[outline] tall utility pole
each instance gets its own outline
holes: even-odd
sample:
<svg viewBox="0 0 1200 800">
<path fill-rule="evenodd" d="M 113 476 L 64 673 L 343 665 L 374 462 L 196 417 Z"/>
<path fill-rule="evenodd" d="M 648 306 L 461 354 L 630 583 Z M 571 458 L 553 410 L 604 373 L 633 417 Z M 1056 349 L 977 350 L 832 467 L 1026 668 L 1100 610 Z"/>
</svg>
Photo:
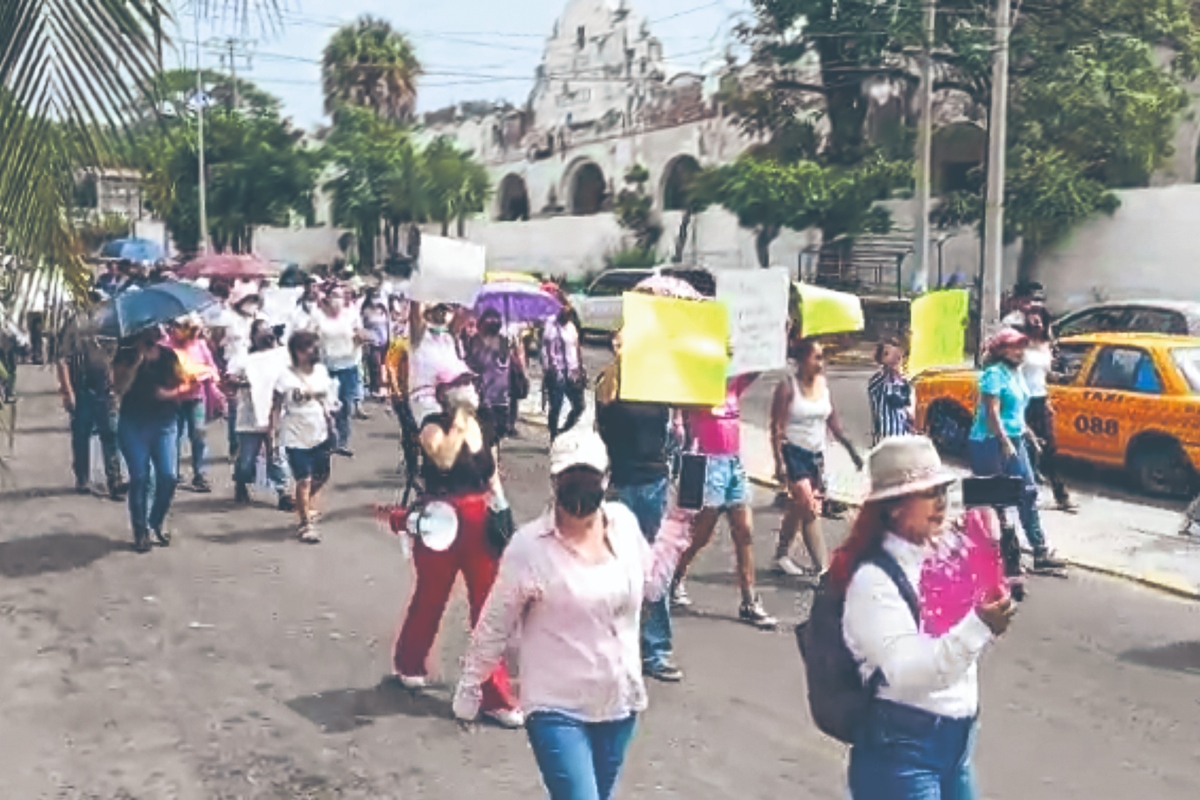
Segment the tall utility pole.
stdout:
<svg viewBox="0 0 1200 800">
<path fill-rule="evenodd" d="M 233 109 L 236 110 L 240 108 L 240 98 L 237 80 L 235 46 L 239 41 L 231 37 L 227 41 L 228 53 L 231 78 L 231 83 L 233 103 Z"/>
<path fill-rule="evenodd" d="M 199 193 L 200 247 L 202 256 L 209 253 L 209 241 L 206 202 L 206 179 L 204 129 L 204 110 L 207 100 L 203 85 L 202 72 L 202 53 L 200 40 L 199 3 L 194 3 L 194 31 L 196 51 L 197 83 L 196 106 L 198 125 L 198 156 L 199 170 L 198 177 Z"/>
<path fill-rule="evenodd" d="M 1004 249 L 1003 235 L 1006 156 L 1006 139 L 1008 92 L 1009 42 L 1011 28 L 1011 0 L 998 0 L 995 24 L 995 52 L 993 58 L 992 94 L 989 121 L 989 151 L 987 176 L 984 243 L 984 257 L 981 306 L 981 341 L 1000 327 L 1001 312 L 1000 307 Z"/>
<path fill-rule="evenodd" d="M 925 0 L 925 39 L 920 65 L 920 113 L 917 155 L 917 207 L 915 261 L 917 287 L 924 291 L 929 287 L 932 267 L 930 222 L 933 121 L 933 60 L 932 51 L 935 34 L 936 16 L 936 0 Z"/>
</svg>

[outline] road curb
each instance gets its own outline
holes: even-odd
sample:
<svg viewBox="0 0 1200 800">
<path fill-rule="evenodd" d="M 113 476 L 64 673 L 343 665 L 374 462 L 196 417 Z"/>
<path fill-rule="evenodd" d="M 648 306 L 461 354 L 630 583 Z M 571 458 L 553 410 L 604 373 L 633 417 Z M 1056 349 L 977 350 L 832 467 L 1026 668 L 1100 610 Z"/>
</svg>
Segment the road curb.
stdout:
<svg viewBox="0 0 1200 800">
<path fill-rule="evenodd" d="M 1200 588 L 1177 576 L 1161 572 L 1140 572 L 1108 566 L 1084 559 L 1066 557 L 1058 554 L 1069 566 L 1093 573 L 1128 581 L 1184 599 L 1200 601 Z M 748 480 L 753 484 L 772 491 L 782 491 L 785 487 L 773 478 L 751 475 Z"/>
<path fill-rule="evenodd" d="M 1200 601 L 1200 588 L 1175 575 L 1159 572 L 1140 572 L 1108 566 L 1084 559 L 1066 557 L 1058 554 L 1068 565 L 1085 571 L 1131 582 L 1183 599 Z M 759 475 L 748 475 L 749 482 L 754 485 L 778 493 L 786 488 L 776 480 Z M 527 423 L 544 428 L 548 425 L 546 419 L 541 416 L 522 415 L 521 419 Z"/>
</svg>

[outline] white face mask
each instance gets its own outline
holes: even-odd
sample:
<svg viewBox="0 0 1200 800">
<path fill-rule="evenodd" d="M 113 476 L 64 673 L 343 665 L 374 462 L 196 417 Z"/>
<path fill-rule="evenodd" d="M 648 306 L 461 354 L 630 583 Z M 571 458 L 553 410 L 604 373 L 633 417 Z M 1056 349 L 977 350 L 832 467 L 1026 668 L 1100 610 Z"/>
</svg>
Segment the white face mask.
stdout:
<svg viewBox="0 0 1200 800">
<path fill-rule="evenodd" d="M 456 409 L 463 406 L 473 412 L 479 408 L 480 400 L 478 393 L 474 386 L 470 385 L 452 388 L 446 391 L 446 402 L 450 409 Z"/>
</svg>

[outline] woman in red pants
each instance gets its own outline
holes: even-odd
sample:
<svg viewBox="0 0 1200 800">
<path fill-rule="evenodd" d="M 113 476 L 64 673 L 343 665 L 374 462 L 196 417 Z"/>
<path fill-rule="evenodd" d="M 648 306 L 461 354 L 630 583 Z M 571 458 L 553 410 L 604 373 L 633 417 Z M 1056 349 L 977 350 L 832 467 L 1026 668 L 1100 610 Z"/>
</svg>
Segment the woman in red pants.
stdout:
<svg viewBox="0 0 1200 800">
<path fill-rule="evenodd" d="M 444 369 L 437 377 L 436 393 L 443 412 L 425 417 L 420 435 L 424 497 L 450 503 L 458 514 L 457 535 L 448 550 L 433 550 L 417 538 L 412 549 L 417 583 L 395 647 L 393 669 L 398 680 L 408 689 L 421 689 L 427 684 L 427 658 L 438 630 L 451 590 L 461 570 L 468 590 L 471 624 L 475 626 L 497 574 L 498 558 L 486 537 L 489 502 L 494 496 L 502 498 L 496 465 L 496 438 L 489 425 L 478 419 L 479 396 L 473 382 L 474 375 L 461 366 Z M 525 722 L 517 707 L 503 663 L 483 686 L 482 712 L 504 727 L 520 728 Z"/>
</svg>

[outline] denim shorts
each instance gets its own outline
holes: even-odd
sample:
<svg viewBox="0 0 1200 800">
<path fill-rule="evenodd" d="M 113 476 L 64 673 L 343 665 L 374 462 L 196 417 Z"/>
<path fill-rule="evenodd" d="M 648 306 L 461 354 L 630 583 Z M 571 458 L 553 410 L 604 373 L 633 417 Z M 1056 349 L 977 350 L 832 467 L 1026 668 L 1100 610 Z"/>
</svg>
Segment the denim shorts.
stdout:
<svg viewBox="0 0 1200 800">
<path fill-rule="evenodd" d="M 298 481 L 312 479 L 320 481 L 327 480 L 331 472 L 331 449 L 326 443 L 313 448 L 305 449 L 286 448 L 288 463 L 294 478 Z"/>
<path fill-rule="evenodd" d="M 787 478 L 789 483 L 795 483 L 804 480 L 809 480 L 814 490 L 824 490 L 824 454 L 819 452 L 813 452 L 786 442 L 782 446 L 782 455 Z"/>
<path fill-rule="evenodd" d="M 706 461 L 706 473 L 704 491 L 704 507 L 721 509 L 745 505 L 748 499 L 748 485 L 746 473 L 739 456 L 735 455 L 707 456 Z"/>
</svg>

